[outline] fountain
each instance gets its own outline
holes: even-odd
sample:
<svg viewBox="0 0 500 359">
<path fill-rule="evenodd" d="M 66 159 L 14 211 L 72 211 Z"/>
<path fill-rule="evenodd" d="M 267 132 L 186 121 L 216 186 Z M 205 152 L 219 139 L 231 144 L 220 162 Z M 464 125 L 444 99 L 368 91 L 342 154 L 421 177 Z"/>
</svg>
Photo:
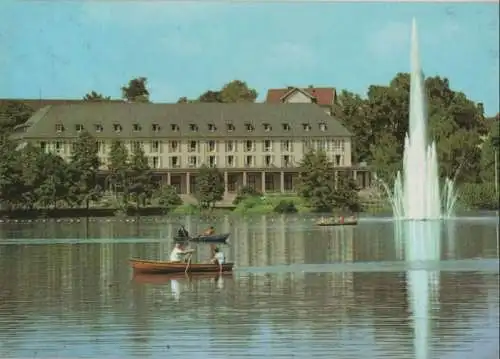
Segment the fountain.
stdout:
<svg viewBox="0 0 500 359">
<path fill-rule="evenodd" d="M 444 184 L 442 197 L 440 193 L 438 163 L 435 142 L 428 144 L 427 115 L 424 76 L 420 63 L 416 22 L 413 18 L 411 40 L 411 72 L 409 130 L 405 139 L 403 163 L 403 173 L 399 172 L 396 177 L 393 194 L 388 191 L 393 210 L 393 214 L 396 219 L 425 220 L 434 219 L 440 219 L 444 217 L 450 217 L 453 213 L 456 198 L 453 181 L 447 178 Z"/>
</svg>

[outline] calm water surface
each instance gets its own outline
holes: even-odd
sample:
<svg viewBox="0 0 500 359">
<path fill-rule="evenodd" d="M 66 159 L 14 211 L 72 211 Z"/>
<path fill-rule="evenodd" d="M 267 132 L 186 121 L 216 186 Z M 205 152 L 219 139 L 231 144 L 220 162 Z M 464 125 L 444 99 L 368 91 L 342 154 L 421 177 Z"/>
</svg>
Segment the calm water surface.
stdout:
<svg viewBox="0 0 500 359">
<path fill-rule="evenodd" d="M 150 218 L 137 223 L 102 220 L 85 223 L 34 223 L 0 224 L 0 358 L 330 358 L 440 358 L 489 359 L 498 357 L 499 306 L 497 218 L 467 218 L 448 222 L 409 244 L 402 229 L 387 219 L 365 219 L 356 227 L 315 227 L 310 217 L 263 217 L 242 219 L 228 217 L 215 221 L 217 231 L 231 233 L 231 243 L 223 249 L 238 267 L 234 274 L 194 276 L 133 276 L 127 261 L 131 257 L 166 259 L 172 246 L 170 239 L 179 224 L 184 223 L 191 232 L 199 231 L 210 222 L 206 219 L 192 217 L 173 219 Z M 205 260 L 209 255 L 208 245 L 197 245 L 196 259 Z"/>
</svg>

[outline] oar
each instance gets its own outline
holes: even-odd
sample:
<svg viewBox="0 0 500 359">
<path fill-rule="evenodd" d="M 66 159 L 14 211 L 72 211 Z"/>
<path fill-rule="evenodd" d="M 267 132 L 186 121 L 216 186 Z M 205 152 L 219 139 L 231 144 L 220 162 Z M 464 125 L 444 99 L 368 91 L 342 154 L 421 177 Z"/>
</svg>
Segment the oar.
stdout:
<svg viewBox="0 0 500 359">
<path fill-rule="evenodd" d="M 188 258 L 188 262 L 185 269 L 185 273 L 187 273 L 191 263 L 192 253 L 190 253 Z"/>
</svg>

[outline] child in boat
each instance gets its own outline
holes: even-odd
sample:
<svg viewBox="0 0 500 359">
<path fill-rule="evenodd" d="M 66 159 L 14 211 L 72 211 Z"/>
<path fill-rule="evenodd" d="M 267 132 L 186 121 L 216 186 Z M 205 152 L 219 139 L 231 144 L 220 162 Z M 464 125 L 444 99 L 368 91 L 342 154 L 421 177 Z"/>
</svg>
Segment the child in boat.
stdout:
<svg viewBox="0 0 500 359">
<path fill-rule="evenodd" d="M 177 243 L 172 251 L 170 255 L 170 261 L 173 262 L 186 262 L 186 255 L 190 254 L 195 251 L 191 249 L 185 249 L 182 243 Z"/>
<path fill-rule="evenodd" d="M 217 247 L 213 248 L 213 256 L 210 263 L 217 264 L 220 266 L 222 266 L 225 262 L 225 256 L 223 252 Z"/>
<path fill-rule="evenodd" d="M 187 230 L 186 230 L 184 226 L 182 226 L 178 229 L 177 234 L 177 236 L 180 238 L 189 238 L 189 234 Z"/>
<path fill-rule="evenodd" d="M 209 236 L 215 234 L 215 228 L 212 226 L 211 226 L 205 230 L 202 235 L 205 236 Z"/>
</svg>

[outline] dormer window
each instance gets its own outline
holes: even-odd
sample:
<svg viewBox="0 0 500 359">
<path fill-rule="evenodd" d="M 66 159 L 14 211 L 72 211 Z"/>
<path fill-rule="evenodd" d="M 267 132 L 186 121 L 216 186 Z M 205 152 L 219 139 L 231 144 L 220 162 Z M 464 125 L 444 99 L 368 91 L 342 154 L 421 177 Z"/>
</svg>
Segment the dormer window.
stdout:
<svg viewBox="0 0 500 359">
<path fill-rule="evenodd" d="M 140 130 L 142 129 L 140 124 L 136 123 L 134 124 L 133 125 L 133 131 L 136 132 L 142 131 Z"/>
<path fill-rule="evenodd" d="M 76 124 L 75 127 L 76 132 L 80 132 L 84 130 L 84 126 L 81 124 Z"/>
<path fill-rule="evenodd" d="M 232 124 L 227 124 L 227 131 L 229 132 L 233 132 L 235 130 L 235 126 Z"/>
<path fill-rule="evenodd" d="M 254 131 L 255 128 L 254 127 L 251 123 L 247 123 L 246 122 L 245 127 L 247 131 L 247 132 L 251 132 Z"/>
<path fill-rule="evenodd" d="M 119 133 L 122 131 L 122 126 L 119 124 L 113 124 L 113 126 L 114 132 Z"/>
<path fill-rule="evenodd" d="M 179 125 L 175 124 L 172 124 L 171 127 L 171 131 L 175 132 L 179 132 Z"/>
<path fill-rule="evenodd" d="M 287 123 L 283 123 L 282 126 L 283 130 L 286 131 L 290 131 L 290 125 Z"/>
<path fill-rule="evenodd" d="M 319 127 L 322 132 L 326 131 L 327 127 L 325 123 L 320 123 Z"/>
<path fill-rule="evenodd" d="M 213 124 L 208 124 L 208 130 L 211 132 L 215 132 L 216 130 L 216 126 Z"/>
<path fill-rule="evenodd" d="M 95 124 L 94 126 L 95 132 L 98 132 L 99 133 L 103 131 L 103 126 L 100 124 Z"/>
<path fill-rule="evenodd" d="M 56 124 L 55 127 L 57 133 L 65 132 L 64 131 L 64 125 L 62 124 Z"/>
<path fill-rule="evenodd" d="M 302 124 L 303 128 L 304 131 L 309 132 L 311 129 L 311 125 L 307 123 L 303 123 L 305 124 Z"/>
<path fill-rule="evenodd" d="M 151 128 L 152 132 L 158 133 L 160 131 L 160 127 L 159 124 L 154 123 L 154 124 L 151 125 Z"/>
<path fill-rule="evenodd" d="M 266 123 L 262 126 L 264 127 L 264 131 L 266 132 L 270 132 L 272 130 L 272 126 L 270 124 Z"/>
<path fill-rule="evenodd" d="M 195 124 L 191 124 L 189 125 L 190 131 L 195 132 L 199 131 L 198 130 L 198 126 Z"/>
</svg>

